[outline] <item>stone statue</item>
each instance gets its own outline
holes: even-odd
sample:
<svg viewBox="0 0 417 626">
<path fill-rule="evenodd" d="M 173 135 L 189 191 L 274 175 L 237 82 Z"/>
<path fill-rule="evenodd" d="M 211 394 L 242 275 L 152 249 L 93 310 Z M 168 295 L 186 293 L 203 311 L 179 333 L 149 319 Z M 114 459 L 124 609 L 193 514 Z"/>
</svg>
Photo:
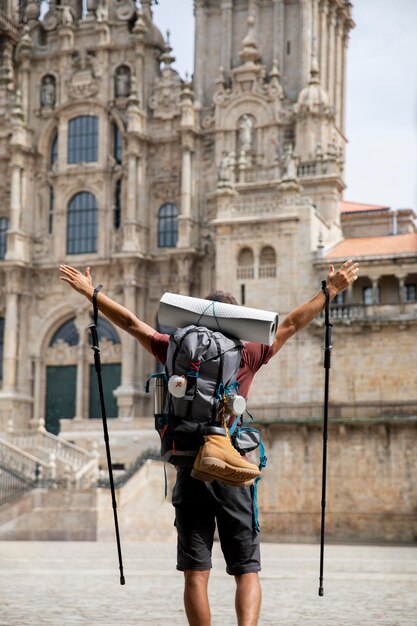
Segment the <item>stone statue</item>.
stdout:
<svg viewBox="0 0 417 626">
<path fill-rule="evenodd" d="M 103 22 L 108 20 L 108 9 L 104 1 L 105 0 L 100 0 L 97 7 L 96 12 L 97 21 L 99 22 Z"/>
<path fill-rule="evenodd" d="M 229 158 L 227 154 L 227 152 L 223 152 L 223 155 L 219 165 L 218 172 L 218 182 L 220 183 L 224 183 L 229 181 L 230 179 L 230 165 Z"/>
<path fill-rule="evenodd" d="M 54 107 L 56 100 L 56 95 L 55 78 L 50 75 L 43 77 L 41 85 L 40 94 L 41 107 Z"/>
<path fill-rule="evenodd" d="M 286 168 L 285 179 L 289 180 L 293 180 L 297 179 L 297 166 L 296 161 L 293 150 L 293 146 L 290 144 L 288 144 L 285 154 L 285 164 Z"/>
<path fill-rule="evenodd" d="M 73 24 L 74 22 L 74 17 L 70 6 L 65 5 L 63 6 L 57 6 L 61 11 L 61 24 L 64 26 L 68 26 Z"/>
<path fill-rule="evenodd" d="M 253 119 L 250 115 L 246 114 L 242 117 L 239 126 L 239 137 L 240 149 L 247 153 L 251 151 L 252 147 L 253 137 L 253 129 L 254 123 Z"/>
<path fill-rule="evenodd" d="M 115 97 L 128 97 L 131 92 L 131 84 L 130 69 L 125 66 L 120 66 L 116 71 L 114 81 L 115 79 Z"/>
</svg>

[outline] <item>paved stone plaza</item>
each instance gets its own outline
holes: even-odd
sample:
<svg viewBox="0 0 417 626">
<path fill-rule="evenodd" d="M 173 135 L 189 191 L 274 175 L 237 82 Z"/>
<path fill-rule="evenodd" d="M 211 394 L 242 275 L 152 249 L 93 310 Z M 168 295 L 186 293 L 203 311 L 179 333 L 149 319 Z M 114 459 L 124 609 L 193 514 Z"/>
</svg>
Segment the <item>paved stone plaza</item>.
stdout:
<svg viewBox="0 0 417 626">
<path fill-rule="evenodd" d="M 2 542 L 0 546 L 0 626 L 161 626 L 186 626 L 182 605 L 182 575 L 174 570 L 175 547 L 173 543 L 128 543 L 122 544 L 126 584 L 123 588 L 119 583 L 116 547 L 114 543 Z M 264 568 L 262 574 L 263 598 L 260 626 L 416 626 L 417 620 L 417 547 L 326 546 L 325 597 L 318 598 L 319 547 L 311 545 L 263 544 Z M 213 609 L 212 626 L 231 626 L 236 623 L 233 608 L 234 580 L 225 574 L 220 549 L 216 543 L 210 593 Z"/>
</svg>

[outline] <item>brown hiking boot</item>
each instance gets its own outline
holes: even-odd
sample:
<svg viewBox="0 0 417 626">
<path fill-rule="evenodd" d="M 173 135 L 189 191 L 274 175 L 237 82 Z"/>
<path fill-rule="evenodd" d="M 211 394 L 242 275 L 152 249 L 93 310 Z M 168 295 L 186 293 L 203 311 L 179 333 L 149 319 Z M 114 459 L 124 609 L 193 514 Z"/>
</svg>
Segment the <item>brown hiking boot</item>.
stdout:
<svg viewBox="0 0 417 626">
<path fill-rule="evenodd" d="M 221 481 L 224 479 L 231 481 L 235 484 L 240 484 L 254 479 L 260 476 L 260 471 L 257 466 L 245 460 L 233 446 L 230 439 L 226 434 L 226 430 L 218 427 L 209 427 L 205 438 L 205 442 L 201 451 L 201 459 L 198 471 L 209 474 L 214 478 Z"/>
<path fill-rule="evenodd" d="M 253 485 L 254 479 L 242 482 L 241 478 L 237 477 L 233 477 L 233 473 L 231 471 L 230 476 L 225 475 L 220 478 L 218 476 L 218 471 L 215 475 L 211 474 L 212 470 L 206 467 L 201 468 L 201 463 L 202 451 L 203 447 L 201 447 L 195 459 L 194 465 L 191 474 L 192 477 L 199 480 L 210 483 L 216 480 L 225 484 L 233 486 L 248 486 Z"/>
</svg>

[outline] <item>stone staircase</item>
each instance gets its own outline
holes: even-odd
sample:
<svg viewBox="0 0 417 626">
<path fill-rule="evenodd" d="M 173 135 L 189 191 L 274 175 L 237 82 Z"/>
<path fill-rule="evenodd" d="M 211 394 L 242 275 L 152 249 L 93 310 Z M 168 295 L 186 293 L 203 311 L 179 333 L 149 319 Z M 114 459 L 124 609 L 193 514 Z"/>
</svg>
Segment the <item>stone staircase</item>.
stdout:
<svg viewBox="0 0 417 626">
<path fill-rule="evenodd" d="M 0 433 L 0 540 L 55 540 L 84 541 L 107 540 L 114 541 L 114 521 L 107 469 L 99 470 L 99 455 L 96 448 L 90 452 L 46 431 L 41 426 L 38 430 L 16 431 L 9 427 L 8 433 Z M 165 479 L 163 462 L 154 459 L 158 456 L 150 449 L 144 449 L 127 470 L 121 473 L 113 472 L 119 518 L 123 541 L 147 541 L 151 539 L 172 539 L 175 533 L 173 522 L 173 511 L 169 498 L 164 497 L 166 485 L 170 494 L 175 478 L 175 468 L 168 466 Z"/>
<path fill-rule="evenodd" d="M 62 487 L 68 489 L 74 488 L 78 489 L 96 487 L 98 478 L 98 451 L 89 452 L 41 428 L 37 430 L 17 431 L 10 430 L 0 438 L 0 506 L 17 498 L 24 492 L 35 487 L 52 488 Z"/>
</svg>

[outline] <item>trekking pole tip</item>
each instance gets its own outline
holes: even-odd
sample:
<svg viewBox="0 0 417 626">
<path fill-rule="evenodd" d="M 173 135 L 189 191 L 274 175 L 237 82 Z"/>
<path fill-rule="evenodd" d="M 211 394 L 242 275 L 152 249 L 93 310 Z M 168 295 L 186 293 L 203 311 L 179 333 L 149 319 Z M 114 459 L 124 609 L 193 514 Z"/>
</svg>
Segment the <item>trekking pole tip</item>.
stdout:
<svg viewBox="0 0 417 626">
<path fill-rule="evenodd" d="M 321 585 L 319 588 L 318 594 L 320 597 L 324 596 L 324 589 Z"/>
<path fill-rule="evenodd" d="M 121 575 L 120 578 L 120 585 L 125 585 L 125 580 L 124 575 Z"/>
</svg>

